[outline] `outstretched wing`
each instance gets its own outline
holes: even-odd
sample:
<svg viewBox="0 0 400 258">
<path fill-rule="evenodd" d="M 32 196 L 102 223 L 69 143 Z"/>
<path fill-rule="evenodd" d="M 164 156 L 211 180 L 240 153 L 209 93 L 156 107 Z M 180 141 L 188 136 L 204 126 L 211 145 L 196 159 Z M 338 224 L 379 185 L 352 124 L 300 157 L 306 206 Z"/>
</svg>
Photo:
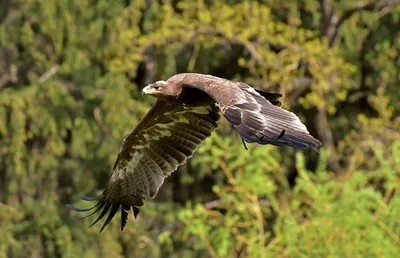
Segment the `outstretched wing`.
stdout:
<svg viewBox="0 0 400 258">
<path fill-rule="evenodd" d="M 94 221 L 92 226 L 109 213 L 100 231 L 101 232 L 113 218 L 117 211 L 121 208 L 121 231 L 126 224 L 128 212 L 132 207 L 135 219 L 139 212 L 139 207 L 143 205 L 147 197 L 154 198 L 167 175 L 168 176 L 193 155 L 199 146 L 217 127 L 217 121 L 219 117 L 218 110 L 211 106 L 203 106 L 194 108 L 158 100 L 155 104 L 143 118 L 124 139 L 109 182 L 104 191 L 97 199 L 82 198 L 89 201 L 96 200 L 98 204 L 88 209 L 83 209 L 70 205 L 68 206 L 77 212 L 85 212 L 94 209 L 92 213 L 82 218 L 86 218 L 100 211 L 99 217 Z"/>
<path fill-rule="evenodd" d="M 252 143 L 256 142 L 260 144 L 270 144 L 278 146 L 289 146 L 297 148 L 305 148 L 309 147 L 318 152 L 321 142 L 310 135 L 306 127 L 294 113 L 274 105 L 278 100 L 270 101 L 258 91 L 244 83 L 238 83 L 236 90 L 235 96 L 229 105 L 220 105 L 222 111 L 224 115 L 234 126 L 244 141 Z"/>
<path fill-rule="evenodd" d="M 256 142 L 260 144 L 270 144 L 280 146 L 289 146 L 297 148 L 305 148 L 310 147 L 317 152 L 322 143 L 309 134 L 306 127 L 295 114 L 280 107 L 281 103 L 278 99 L 283 95 L 274 93 L 269 93 L 256 90 L 245 83 L 241 82 L 235 82 L 209 75 L 195 74 L 179 74 L 170 78 L 168 81 L 175 82 L 179 82 L 190 88 L 195 88 L 204 91 L 219 105 L 220 109 L 226 118 L 233 124 L 243 141 L 252 143 Z"/>
</svg>

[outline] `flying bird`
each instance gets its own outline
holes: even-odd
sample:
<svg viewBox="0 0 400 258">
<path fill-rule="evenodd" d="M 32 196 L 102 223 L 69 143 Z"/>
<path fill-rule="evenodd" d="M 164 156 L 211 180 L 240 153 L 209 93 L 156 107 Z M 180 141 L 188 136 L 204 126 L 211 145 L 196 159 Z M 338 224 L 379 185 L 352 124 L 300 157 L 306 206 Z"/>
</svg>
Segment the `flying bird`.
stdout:
<svg viewBox="0 0 400 258">
<path fill-rule="evenodd" d="M 86 201 L 98 201 L 93 207 L 85 209 L 67 205 L 72 209 L 78 212 L 87 212 L 93 210 L 89 215 L 79 218 L 83 219 L 99 212 L 99 215 L 92 225 L 101 220 L 108 212 L 108 216 L 101 228 L 100 232 L 106 227 L 120 209 L 121 215 L 121 232 L 127 223 L 128 213 L 132 207 L 134 218 L 139 214 L 140 208 L 148 197 L 154 198 L 166 178 L 188 159 L 192 156 L 205 139 L 210 136 L 216 128 L 221 113 L 234 127 L 240 136 L 246 149 L 246 143 L 272 144 L 278 146 L 289 146 L 297 148 L 310 148 L 318 152 L 321 142 L 309 134 L 306 127 L 295 114 L 280 107 L 282 94 L 264 92 L 253 88 L 245 83 L 232 81 L 214 76 L 194 73 L 183 73 L 172 76 L 166 81 L 158 81 L 143 88 L 142 94 L 156 97 L 157 101 L 148 112 L 124 139 L 107 186 L 101 195 L 96 198 L 80 197 Z"/>
</svg>

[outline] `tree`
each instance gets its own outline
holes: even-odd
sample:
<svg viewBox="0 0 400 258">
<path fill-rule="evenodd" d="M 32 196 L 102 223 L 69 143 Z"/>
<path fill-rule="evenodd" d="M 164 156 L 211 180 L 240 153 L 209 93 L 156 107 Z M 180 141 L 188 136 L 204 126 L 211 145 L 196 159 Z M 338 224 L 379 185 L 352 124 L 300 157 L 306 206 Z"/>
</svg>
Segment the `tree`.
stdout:
<svg viewBox="0 0 400 258">
<path fill-rule="evenodd" d="M 315 1 L 126 1 L 86 0 L 82 1 L 20 0 L 0 2 L 0 257 L 213 257 L 372 256 L 395 257 L 399 250 L 399 162 L 400 122 L 399 63 L 400 44 L 398 30 L 399 4 L 395 1 Z M 137 221 L 131 219 L 122 235 L 114 222 L 99 236 L 96 229 L 86 230 L 91 220 L 76 221 L 64 204 L 75 203 L 79 195 L 96 195 L 104 189 L 122 139 L 147 111 L 154 99 L 140 96 L 141 87 L 180 72 L 200 72 L 245 82 L 260 89 L 284 93 L 284 107 L 298 113 L 312 133 L 322 140 L 325 147 L 319 156 L 307 151 L 298 152 L 292 149 L 250 145 L 247 152 L 229 123 L 222 121 L 218 132 L 202 146 L 191 161 L 168 178 L 154 201 L 148 201 Z"/>
</svg>

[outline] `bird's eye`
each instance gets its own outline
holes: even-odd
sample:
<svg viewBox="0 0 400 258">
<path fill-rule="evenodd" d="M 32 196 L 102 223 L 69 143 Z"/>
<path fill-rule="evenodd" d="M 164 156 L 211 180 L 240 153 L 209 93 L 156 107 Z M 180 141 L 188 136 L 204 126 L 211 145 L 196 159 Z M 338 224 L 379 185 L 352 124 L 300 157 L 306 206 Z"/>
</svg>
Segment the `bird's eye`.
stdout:
<svg viewBox="0 0 400 258">
<path fill-rule="evenodd" d="M 156 90 L 160 90 L 158 89 L 161 87 L 157 86 L 152 87 Z"/>
</svg>

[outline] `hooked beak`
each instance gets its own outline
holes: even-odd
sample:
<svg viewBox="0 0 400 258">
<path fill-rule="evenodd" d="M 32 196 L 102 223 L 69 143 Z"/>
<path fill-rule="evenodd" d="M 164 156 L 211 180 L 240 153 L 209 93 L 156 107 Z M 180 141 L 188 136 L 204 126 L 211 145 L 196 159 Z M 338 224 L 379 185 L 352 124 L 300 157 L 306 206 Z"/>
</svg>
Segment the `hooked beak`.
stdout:
<svg viewBox="0 0 400 258">
<path fill-rule="evenodd" d="M 145 87 L 142 89 L 142 95 L 150 95 L 155 93 L 157 91 L 153 88 L 151 88 L 151 85 L 149 85 Z"/>
</svg>

